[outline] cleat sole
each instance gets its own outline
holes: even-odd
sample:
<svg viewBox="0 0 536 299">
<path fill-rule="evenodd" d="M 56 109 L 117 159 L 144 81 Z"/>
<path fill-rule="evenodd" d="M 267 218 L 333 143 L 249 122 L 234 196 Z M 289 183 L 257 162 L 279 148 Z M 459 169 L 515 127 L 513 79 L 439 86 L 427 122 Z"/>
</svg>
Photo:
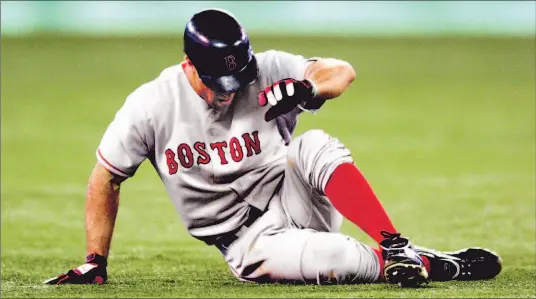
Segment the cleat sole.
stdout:
<svg viewBox="0 0 536 299">
<path fill-rule="evenodd" d="M 384 274 L 388 282 L 392 284 L 397 284 L 401 287 L 408 288 L 414 288 L 419 287 L 425 285 L 429 283 L 429 278 L 428 274 L 426 270 L 423 266 L 400 263 L 395 263 L 388 265 L 384 268 Z"/>
</svg>

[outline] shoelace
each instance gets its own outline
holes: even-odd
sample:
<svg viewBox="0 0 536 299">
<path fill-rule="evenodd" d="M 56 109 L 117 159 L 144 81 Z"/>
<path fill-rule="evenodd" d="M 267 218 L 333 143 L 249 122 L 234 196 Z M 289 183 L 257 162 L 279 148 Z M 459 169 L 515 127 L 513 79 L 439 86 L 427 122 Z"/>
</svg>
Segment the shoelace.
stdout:
<svg viewBox="0 0 536 299">
<path fill-rule="evenodd" d="M 400 233 L 390 233 L 386 231 L 380 231 L 381 235 L 385 238 L 380 244 L 380 246 L 383 250 L 382 251 L 382 256 L 385 260 L 389 258 L 397 255 L 401 255 L 406 256 L 405 249 L 408 247 L 410 247 L 409 240 L 403 237 L 402 238 Z"/>
<path fill-rule="evenodd" d="M 408 244 L 408 240 L 402 237 L 400 233 L 390 233 L 386 231 L 381 231 L 381 235 L 386 239 L 379 244 L 387 250 L 400 249 L 401 249 L 407 246 Z"/>
<path fill-rule="evenodd" d="M 402 235 L 399 233 L 390 233 L 386 231 L 381 231 L 381 234 L 384 238 L 389 239 L 395 239 L 400 237 Z"/>
</svg>

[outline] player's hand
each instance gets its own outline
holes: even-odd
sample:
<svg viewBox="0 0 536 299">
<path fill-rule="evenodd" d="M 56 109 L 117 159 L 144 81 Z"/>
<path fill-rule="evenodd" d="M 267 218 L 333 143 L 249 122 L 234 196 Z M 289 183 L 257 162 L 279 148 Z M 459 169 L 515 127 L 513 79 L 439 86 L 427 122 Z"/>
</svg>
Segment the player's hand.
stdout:
<svg viewBox="0 0 536 299">
<path fill-rule="evenodd" d="M 72 269 L 67 272 L 56 277 L 51 278 L 45 281 L 44 284 L 50 284 L 54 285 L 59 284 L 104 284 L 107 279 L 107 261 L 106 257 L 96 254 L 92 254 L 87 256 L 84 264 L 76 268 Z"/>
<path fill-rule="evenodd" d="M 265 114 L 265 121 L 270 121 L 281 115 L 285 114 L 289 112 L 299 105 L 303 106 L 314 97 L 314 88 L 312 83 L 308 80 L 298 81 L 294 79 L 288 78 L 276 82 L 266 88 L 258 94 L 258 102 L 261 107 L 268 105 L 272 105 Z"/>
</svg>

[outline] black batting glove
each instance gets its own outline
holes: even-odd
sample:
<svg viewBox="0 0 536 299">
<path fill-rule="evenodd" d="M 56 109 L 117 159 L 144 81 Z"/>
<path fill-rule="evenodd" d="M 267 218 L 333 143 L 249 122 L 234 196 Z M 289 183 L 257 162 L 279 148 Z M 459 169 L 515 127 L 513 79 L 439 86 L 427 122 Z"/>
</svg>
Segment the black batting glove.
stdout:
<svg viewBox="0 0 536 299">
<path fill-rule="evenodd" d="M 315 92 L 313 84 L 307 79 L 300 81 L 291 78 L 287 78 L 276 82 L 266 88 L 258 94 L 258 102 L 261 107 L 268 105 L 272 105 L 265 114 L 265 121 L 270 121 L 281 115 L 285 114 L 291 111 L 295 108 L 299 106 L 303 108 L 313 99 Z"/>
<path fill-rule="evenodd" d="M 45 281 L 44 284 L 58 285 L 59 284 L 104 284 L 107 279 L 107 261 L 106 257 L 96 254 L 91 254 L 87 256 L 84 264 L 76 268 L 72 269 L 67 272 L 56 277 L 51 278 Z"/>
</svg>

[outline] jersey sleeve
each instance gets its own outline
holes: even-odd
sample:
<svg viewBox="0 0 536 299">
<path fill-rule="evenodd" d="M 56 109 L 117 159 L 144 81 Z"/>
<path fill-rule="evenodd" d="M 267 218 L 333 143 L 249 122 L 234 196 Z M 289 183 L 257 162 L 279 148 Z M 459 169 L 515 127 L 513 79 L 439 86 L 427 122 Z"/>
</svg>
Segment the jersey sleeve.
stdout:
<svg viewBox="0 0 536 299">
<path fill-rule="evenodd" d="M 293 54 L 288 52 L 276 50 L 271 50 L 266 52 L 266 60 L 268 64 L 269 73 L 271 78 L 273 82 L 287 78 L 290 78 L 298 80 L 303 80 L 307 69 L 309 65 L 319 59 L 319 57 L 305 57 L 301 55 Z"/>
<path fill-rule="evenodd" d="M 299 81 L 305 79 L 305 74 L 307 69 L 311 64 L 320 59 L 320 57 L 305 57 L 301 55 L 293 54 L 288 52 L 276 50 L 271 50 L 266 52 L 266 59 L 268 70 L 270 84 L 286 78 L 291 78 Z M 302 108 L 312 113 L 316 113 L 324 104 L 326 100 L 318 100 L 307 104 Z M 296 112 L 299 114 L 303 112 L 303 110 L 297 108 Z"/>
<path fill-rule="evenodd" d="M 154 141 L 153 142 L 151 126 L 149 122 L 147 103 L 150 98 L 147 95 L 147 88 L 139 88 L 129 95 L 121 108 L 116 113 L 114 118 L 107 128 L 101 140 L 96 153 L 98 161 L 111 172 L 117 175 L 125 177 L 132 177 L 141 164 L 148 156 L 152 149 Z"/>
</svg>

